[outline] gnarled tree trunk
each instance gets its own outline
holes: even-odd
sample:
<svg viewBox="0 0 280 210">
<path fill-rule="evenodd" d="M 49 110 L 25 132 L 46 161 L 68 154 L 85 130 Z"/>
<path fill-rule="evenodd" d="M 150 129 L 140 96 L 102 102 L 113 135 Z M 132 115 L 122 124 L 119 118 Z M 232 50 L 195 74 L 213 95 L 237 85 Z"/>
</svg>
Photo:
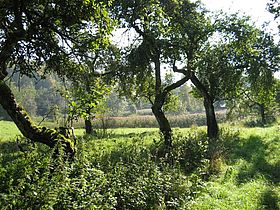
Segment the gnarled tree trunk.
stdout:
<svg viewBox="0 0 280 210">
<path fill-rule="evenodd" d="M 14 122 L 23 135 L 27 138 L 35 142 L 39 142 L 47 145 L 52 148 L 56 146 L 58 142 L 63 148 L 71 160 L 74 156 L 75 152 L 75 146 L 71 139 L 68 138 L 64 135 L 58 131 L 53 129 L 49 129 L 41 126 L 37 126 L 33 123 L 31 119 L 24 109 L 19 105 L 18 105 L 12 92 L 10 88 L 6 85 L 4 81 L 0 81 L 0 103 L 7 112 Z"/>
</svg>

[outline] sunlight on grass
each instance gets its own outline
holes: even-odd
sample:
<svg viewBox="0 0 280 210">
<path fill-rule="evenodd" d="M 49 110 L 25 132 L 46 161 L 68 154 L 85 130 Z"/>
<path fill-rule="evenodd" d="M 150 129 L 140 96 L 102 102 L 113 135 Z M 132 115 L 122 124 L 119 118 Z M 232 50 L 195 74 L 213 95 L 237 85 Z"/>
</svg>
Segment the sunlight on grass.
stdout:
<svg viewBox="0 0 280 210">
<path fill-rule="evenodd" d="M 0 141 L 5 141 L 14 139 L 17 135 L 20 135 L 20 132 L 14 123 L 9 121 L 0 121 Z"/>
</svg>

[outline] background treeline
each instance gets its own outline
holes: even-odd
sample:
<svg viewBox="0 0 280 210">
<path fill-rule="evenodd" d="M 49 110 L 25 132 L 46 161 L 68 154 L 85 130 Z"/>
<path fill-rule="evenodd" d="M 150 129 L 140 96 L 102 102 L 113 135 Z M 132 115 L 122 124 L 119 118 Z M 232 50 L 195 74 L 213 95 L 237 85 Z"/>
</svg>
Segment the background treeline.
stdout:
<svg viewBox="0 0 280 210">
<path fill-rule="evenodd" d="M 54 123 L 63 126 L 67 124 L 67 119 L 69 111 L 69 100 L 63 96 L 63 91 L 72 85 L 53 75 L 49 76 L 45 79 L 32 79 L 28 77 L 17 74 L 13 74 L 9 84 L 15 94 L 17 100 L 36 121 L 50 124 Z M 92 125 L 94 129 L 102 129 L 124 127 L 132 128 L 141 127 L 145 128 L 154 127 L 158 127 L 157 122 L 151 110 L 151 106 L 148 101 L 142 100 L 133 101 L 126 97 L 119 96 L 116 90 L 112 89 L 109 94 L 105 97 L 100 105 L 95 107 L 94 110 Z M 191 127 L 192 125 L 201 126 L 206 125 L 206 119 L 204 111 L 203 100 L 195 95 L 193 86 L 186 84 L 173 91 L 174 96 L 173 100 L 165 111 L 166 111 L 172 127 Z M 246 126 L 251 127 L 256 126 L 261 124 L 258 106 L 254 104 L 248 105 L 248 101 L 241 99 L 239 101 L 229 102 L 219 101 L 215 103 L 215 108 L 218 122 L 241 122 Z M 275 96 L 273 105 L 267 111 L 267 117 L 269 122 L 273 122 L 279 114 L 280 96 L 280 91 L 277 90 Z M 0 119 L 5 120 L 11 120 L 2 107 L 0 107 Z M 80 118 L 76 118 L 73 125 L 80 128 L 84 127 L 84 121 Z"/>
<path fill-rule="evenodd" d="M 56 121 L 63 123 L 69 110 L 68 103 L 69 105 L 69 100 L 63 96 L 62 92 L 70 87 L 72 85 L 54 76 L 49 76 L 45 79 L 32 79 L 25 76 L 21 76 L 18 74 L 14 74 L 9 84 L 14 93 L 17 100 L 26 110 L 31 116 L 37 118 L 37 120 L 44 118 L 49 121 Z M 95 114 L 94 118 L 107 117 L 133 116 L 138 115 L 144 116 L 148 115 L 152 115 L 151 106 L 148 102 L 143 100 L 133 101 L 125 97 L 119 96 L 116 90 L 112 89 L 108 95 L 103 101 L 101 105 L 96 107 L 94 111 Z M 174 101 L 171 107 L 166 111 L 170 115 L 174 115 L 192 113 L 199 113 L 204 111 L 202 100 L 193 96 L 192 93 L 192 87 L 186 84 L 178 89 L 175 93 Z M 0 106 L 0 119 L 9 119 L 9 118 L 5 111 Z"/>
</svg>

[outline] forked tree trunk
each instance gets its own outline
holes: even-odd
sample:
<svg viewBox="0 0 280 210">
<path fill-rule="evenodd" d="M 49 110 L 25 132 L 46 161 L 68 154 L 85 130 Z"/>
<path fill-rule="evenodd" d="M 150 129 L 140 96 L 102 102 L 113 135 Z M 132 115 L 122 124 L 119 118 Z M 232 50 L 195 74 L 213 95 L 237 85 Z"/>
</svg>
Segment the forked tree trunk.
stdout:
<svg viewBox="0 0 280 210">
<path fill-rule="evenodd" d="M 160 104 L 155 103 L 152 107 L 152 111 L 154 115 L 155 116 L 160 128 L 161 133 L 163 134 L 164 140 L 164 144 L 168 151 L 172 146 L 172 135 L 171 137 L 172 132 L 170 124 L 163 111 L 162 110 L 162 106 L 158 105 Z"/>
<path fill-rule="evenodd" d="M 24 109 L 19 105 L 18 105 L 12 92 L 10 88 L 2 81 L 0 81 L 0 103 L 7 112 L 14 122 L 23 135 L 27 138 L 33 141 L 45 144 L 52 148 L 53 148 L 59 143 L 63 148 L 68 157 L 71 159 L 74 157 L 75 151 L 75 146 L 71 139 L 68 138 L 64 135 L 58 131 L 53 129 L 49 129 L 41 126 L 37 126 L 33 123 L 31 119 Z"/>
<path fill-rule="evenodd" d="M 218 136 L 218 126 L 214 109 L 213 102 L 208 98 L 204 98 L 204 105 L 206 113 L 207 125 L 207 136 L 211 139 L 217 138 Z"/>
</svg>

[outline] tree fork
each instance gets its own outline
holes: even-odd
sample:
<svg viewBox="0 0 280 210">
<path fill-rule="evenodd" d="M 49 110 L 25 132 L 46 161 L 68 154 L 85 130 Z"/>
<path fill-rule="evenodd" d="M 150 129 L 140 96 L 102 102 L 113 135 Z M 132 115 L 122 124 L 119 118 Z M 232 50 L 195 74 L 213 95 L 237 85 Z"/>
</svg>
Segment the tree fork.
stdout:
<svg viewBox="0 0 280 210">
<path fill-rule="evenodd" d="M 10 88 L 6 85 L 4 81 L 0 81 L 0 103 L 7 112 L 14 122 L 23 135 L 24 136 L 32 141 L 42 143 L 47 145 L 51 148 L 53 148 L 59 143 L 61 144 L 67 156 L 71 159 L 73 159 L 75 152 L 75 146 L 72 140 L 68 138 L 64 135 L 58 131 L 54 129 L 49 129 L 45 127 L 41 126 L 36 126 L 32 121 L 30 117 L 24 109 L 17 103 L 15 98 Z"/>
</svg>

